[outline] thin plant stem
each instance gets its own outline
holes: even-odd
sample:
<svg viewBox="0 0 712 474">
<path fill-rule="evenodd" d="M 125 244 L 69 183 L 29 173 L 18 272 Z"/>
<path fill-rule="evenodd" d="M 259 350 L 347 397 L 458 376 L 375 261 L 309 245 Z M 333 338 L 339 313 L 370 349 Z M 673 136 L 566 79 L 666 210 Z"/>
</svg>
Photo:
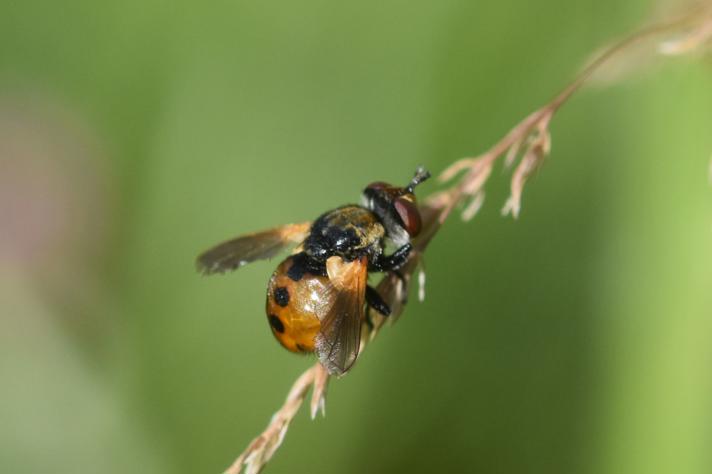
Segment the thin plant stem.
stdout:
<svg viewBox="0 0 712 474">
<path fill-rule="evenodd" d="M 417 274 L 419 283 L 424 284 L 421 258 L 431 240 L 456 207 L 470 201 L 462 212 L 463 219 L 469 220 L 477 213 L 484 199 L 484 187 L 490 177 L 493 164 L 505 155 L 505 165 L 510 166 L 519 160 L 511 179 L 511 194 L 502 211 L 517 217 L 520 211 L 521 194 L 526 180 L 541 164 L 550 151 L 551 142 L 549 126 L 554 114 L 597 72 L 613 58 L 621 55 L 641 41 L 670 33 L 681 34 L 681 39 L 661 44 L 660 51 L 666 54 L 683 54 L 707 45 L 712 37 L 712 5 L 708 2 L 699 5 L 682 16 L 646 27 L 628 36 L 606 49 L 591 62 L 560 92 L 549 102 L 527 116 L 484 153 L 476 157 L 457 160 L 439 175 L 440 182 L 452 181 L 446 188 L 427 197 L 420 206 L 423 220 L 423 230 L 418 238 L 414 240 L 414 250 L 398 276 L 387 273 L 376 289 L 393 311 L 388 318 L 370 309 L 367 314 L 368 323 L 362 327 L 361 349 L 374 339 L 386 321 L 394 322 L 403 311 L 408 288 L 413 276 Z M 313 420 L 320 410 L 324 415 L 326 391 L 329 379 L 329 373 L 318 362 L 303 373 L 293 384 L 283 405 L 273 416 L 266 429 L 252 441 L 227 470 L 224 474 L 239 474 L 244 468 L 246 474 L 257 474 L 263 469 L 280 445 L 292 420 L 305 400 L 311 387 L 310 413 Z M 423 288 L 418 292 L 422 300 Z M 461 178 L 453 179 L 463 172 Z"/>
</svg>

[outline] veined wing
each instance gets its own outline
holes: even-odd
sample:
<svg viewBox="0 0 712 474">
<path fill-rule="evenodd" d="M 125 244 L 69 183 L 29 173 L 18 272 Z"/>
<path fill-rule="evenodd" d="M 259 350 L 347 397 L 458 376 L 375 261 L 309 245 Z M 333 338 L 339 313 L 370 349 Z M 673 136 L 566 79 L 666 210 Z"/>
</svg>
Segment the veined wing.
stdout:
<svg viewBox="0 0 712 474">
<path fill-rule="evenodd" d="M 346 263 L 341 257 L 334 256 L 327 260 L 326 265 L 329 282 L 333 287 L 333 303 L 328 312 L 321 321 L 321 327 L 315 341 L 316 352 L 322 365 L 333 375 L 343 375 L 352 367 L 358 355 L 360 343 L 361 325 L 364 308 L 368 264 L 366 257 Z"/>
<path fill-rule="evenodd" d="M 248 263 L 262 259 L 268 259 L 276 255 L 288 247 L 302 242 L 308 234 L 312 222 L 306 222 L 295 224 L 290 224 L 263 231 L 242 236 L 223 242 L 199 255 L 196 261 L 197 270 L 206 275 L 234 270 Z"/>
</svg>

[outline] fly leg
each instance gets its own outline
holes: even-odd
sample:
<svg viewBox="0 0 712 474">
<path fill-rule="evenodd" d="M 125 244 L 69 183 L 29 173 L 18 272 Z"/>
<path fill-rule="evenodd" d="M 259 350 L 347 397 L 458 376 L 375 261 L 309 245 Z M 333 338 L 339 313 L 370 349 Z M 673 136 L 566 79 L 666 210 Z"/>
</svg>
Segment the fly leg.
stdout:
<svg viewBox="0 0 712 474">
<path fill-rule="evenodd" d="M 389 316 L 391 312 L 390 308 L 384 301 L 380 295 L 377 290 L 370 286 L 367 286 L 366 289 L 365 298 L 368 305 L 380 313 L 384 316 Z"/>
<path fill-rule="evenodd" d="M 413 248 L 411 243 L 407 243 L 399 248 L 390 255 L 388 256 L 381 255 L 376 261 L 369 265 L 371 271 L 381 271 L 379 272 L 394 271 L 400 269 L 407 261 Z"/>
<path fill-rule="evenodd" d="M 400 269 L 408 260 L 412 252 L 413 248 L 411 243 L 407 243 L 399 248 L 388 256 L 381 255 L 377 260 L 369 264 L 369 271 L 389 272 L 398 278 L 399 290 L 401 304 L 405 304 L 407 299 L 407 281 Z"/>
<path fill-rule="evenodd" d="M 390 308 L 383 300 L 379 293 L 371 286 L 367 286 L 365 295 L 366 303 L 366 312 L 365 310 L 366 323 L 370 331 L 374 329 L 374 324 L 371 318 L 370 309 L 374 309 L 384 316 L 389 316 L 391 312 Z"/>
</svg>

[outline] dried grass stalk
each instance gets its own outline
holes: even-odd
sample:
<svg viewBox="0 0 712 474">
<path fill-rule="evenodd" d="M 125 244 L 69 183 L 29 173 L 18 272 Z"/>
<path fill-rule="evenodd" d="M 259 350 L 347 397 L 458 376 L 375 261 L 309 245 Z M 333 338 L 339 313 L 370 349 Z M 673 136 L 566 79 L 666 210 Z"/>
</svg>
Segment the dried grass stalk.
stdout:
<svg viewBox="0 0 712 474">
<path fill-rule="evenodd" d="M 712 46 L 712 1 L 698 5 L 680 17 L 644 28 L 606 49 L 595 57 L 570 84 L 549 102 L 526 117 L 485 153 L 476 157 L 466 158 L 457 161 L 440 174 L 439 180 L 446 183 L 464 171 L 464 177 L 452 186 L 458 189 L 452 206 L 467 198 L 473 199 L 475 203 L 466 207 L 462 214 L 464 221 L 474 217 L 484 196 L 483 186 L 488 179 L 495 162 L 504 155 L 504 166 L 509 168 L 520 159 L 512 175 L 510 185 L 511 193 L 502 210 L 503 215 L 519 216 L 524 185 L 529 177 L 540 168 L 551 149 L 549 125 L 553 117 L 560 107 L 598 71 L 613 58 L 623 56 L 629 49 L 645 40 L 663 37 L 663 41 L 659 43 L 658 50 L 668 55 L 707 50 Z M 676 36 L 675 40 L 665 40 L 666 35 Z"/>
<path fill-rule="evenodd" d="M 659 48 L 659 53 L 667 55 L 680 55 L 690 53 L 695 51 L 708 52 L 712 45 L 712 10 L 708 5 L 702 4 L 698 6 L 699 10 L 699 14 L 692 17 L 682 32 L 674 38 L 660 43 Z"/>
<path fill-rule="evenodd" d="M 328 372 L 318 363 L 304 372 L 293 384 L 283 405 L 273 416 L 267 428 L 249 444 L 247 448 L 224 473 L 227 474 L 239 474 L 244 466 L 246 474 L 257 474 L 271 458 L 283 440 L 289 425 L 301 406 L 308 392 L 310 387 L 314 387 L 311 404 L 312 420 L 320 408 L 324 414 L 326 388 L 328 380 Z"/>
<path fill-rule="evenodd" d="M 511 193 L 502 210 L 503 215 L 511 214 L 515 219 L 520 213 L 523 188 L 529 177 L 540 168 L 551 149 L 550 122 L 557 111 L 590 77 L 613 57 L 620 55 L 640 41 L 671 33 L 677 35 L 677 39 L 660 43 L 660 51 L 666 54 L 683 54 L 708 46 L 712 37 L 712 4 L 708 2 L 678 18 L 643 29 L 608 48 L 594 60 L 563 90 L 548 103 L 526 117 L 486 152 L 476 157 L 460 159 L 443 171 L 438 178 L 440 182 L 454 181 L 446 189 L 433 194 L 423 200 L 420 207 L 423 220 L 423 231 L 414 242 L 414 250 L 401 270 L 402 279 L 393 274 L 386 274 L 377 287 L 378 292 L 390 306 L 392 313 L 388 318 L 373 310 L 367 312 L 367 322 L 362 327 L 361 350 L 375 337 L 386 322 L 395 322 L 404 309 L 411 279 L 419 268 L 420 300 L 424 297 L 424 273 L 422 269 L 422 256 L 434 235 L 456 207 L 469 201 L 461 213 L 463 219 L 468 220 L 475 216 L 484 201 L 484 187 L 490 176 L 495 162 L 503 156 L 507 169 L 517 163 L 511 178 Z M 313 387 L 310 409 L 312 420 L 319 411 L 325 414 L 325 400 L 329 373 L 318 362 L 300 376 L 293 385 L 282 407 L 275 413 L 266 429 L 249 444 L 247 448 L 224 473 L 239 474 L 244 466 L 246 474 L 255 474 L 261 471 L 280 445 L 292 420 L 305 399 L 309 389 Z M 709 174 L 712 181 L 712 161 Z"/>
</svg>

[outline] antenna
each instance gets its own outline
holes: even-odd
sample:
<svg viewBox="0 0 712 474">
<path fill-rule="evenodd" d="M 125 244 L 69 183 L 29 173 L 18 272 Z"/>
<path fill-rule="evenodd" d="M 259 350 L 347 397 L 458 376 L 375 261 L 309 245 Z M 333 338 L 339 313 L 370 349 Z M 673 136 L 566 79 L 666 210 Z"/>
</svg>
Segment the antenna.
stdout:
<svg viewBox="0 0 712 474">
<path fill-rule="evenodd" d="M 405 188 L 408 193 L 413 193 L 415 187 L 424 181 L 431 177 L 431 175 L 423 166 L 419 166 L 416 171 L 414 176 L 406 188 Z"/>
</svg>

